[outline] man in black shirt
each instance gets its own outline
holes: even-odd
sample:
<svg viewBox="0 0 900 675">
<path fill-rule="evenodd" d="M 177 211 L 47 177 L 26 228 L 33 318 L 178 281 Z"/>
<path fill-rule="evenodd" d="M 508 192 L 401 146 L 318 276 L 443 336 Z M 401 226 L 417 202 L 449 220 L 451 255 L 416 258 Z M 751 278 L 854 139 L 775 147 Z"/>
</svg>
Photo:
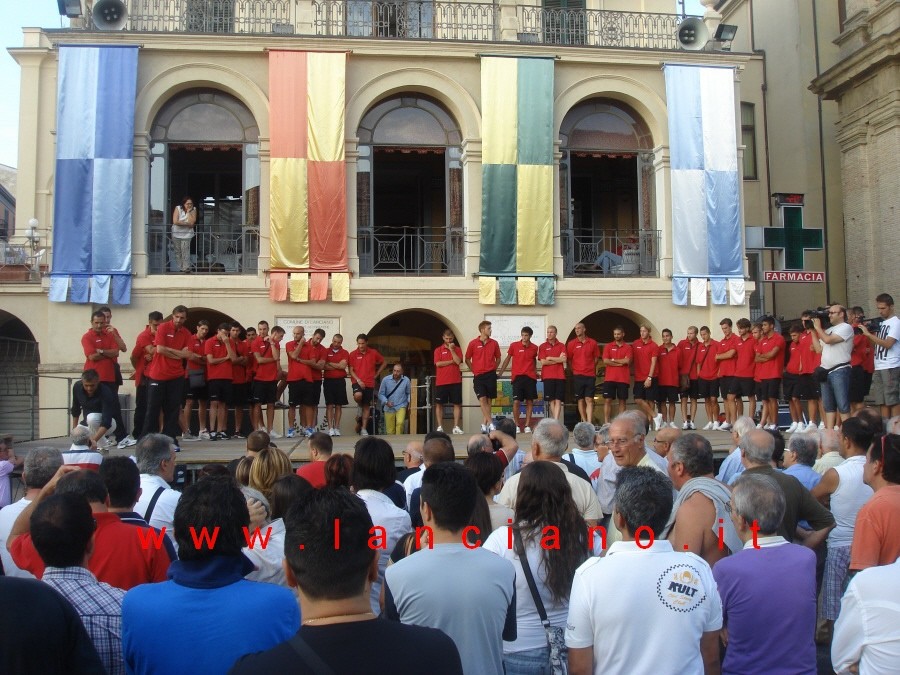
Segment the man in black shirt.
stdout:
<svg viewBox="0 0 900 675">
<path fill-rule="evenodd" d="M 461 675 L 462 667 L 458 651 L 452 640 L 442 631 L 378 619 L 371 610 L 369 599 L 371 585 L 378 577 L 379 551 L 368 547 L 372 521 L 362 500 L 346 491 L 326 488 L 312 492 L 289 510 L 285 517 L 285 570 L 288 583 L 297 590 L 301 606 L 302 626 L 294 638 L 267 651 L 242 657 L 230 671 L 236 675 L 274 672 L 286 674 L 393 672 L 415 675 Z M 337 526 L 340 540 L 335 538 Z"/>
<path fill-rule="evenodd" d="M 114 433 L 116 426 L 114 422 L 114 417 L 120 414 L 118 400 L 112 389 L 107 385 L 100 382 L 98 372 L 92 369 L 88 369 L 82 373 L 81 379 L 73 385 L 71 413 L 73 429 L 80 424 L 89 428 L 91 437 L 90 448 L 102 449 L 115 445 L 115 441 L 108 437 Z"/>
</svg>

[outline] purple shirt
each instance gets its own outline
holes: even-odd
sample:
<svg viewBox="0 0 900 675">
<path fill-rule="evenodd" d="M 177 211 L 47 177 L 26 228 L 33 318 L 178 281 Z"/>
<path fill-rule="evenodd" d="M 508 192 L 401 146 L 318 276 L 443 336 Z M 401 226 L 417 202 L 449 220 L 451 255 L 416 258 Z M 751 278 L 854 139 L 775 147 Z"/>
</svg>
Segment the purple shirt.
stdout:
<svg viewBox="0 0 900 675">
<path fill-rule="evenodd" d="M 779 537 L 760 538 L 761 549 L 746 548 L 716 563 L 713 570 L 722 602 L 724 626 L 728 629 L 728 643 L 722 673 L 741 673 L 754 672 L 774 674 L 784 673 L 816 675 L 817 669 L 814 636 L 816 625 L 816 556 L 812 550 L 796 544 L 764 545 L 775 540 L 784 541 Z"/>
</svg>

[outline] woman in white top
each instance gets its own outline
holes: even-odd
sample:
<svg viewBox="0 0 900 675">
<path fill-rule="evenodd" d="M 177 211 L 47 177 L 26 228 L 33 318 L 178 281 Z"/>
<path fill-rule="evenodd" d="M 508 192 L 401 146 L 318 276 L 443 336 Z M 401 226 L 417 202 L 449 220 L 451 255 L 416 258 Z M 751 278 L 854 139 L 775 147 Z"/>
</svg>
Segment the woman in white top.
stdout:
<svg viewBox="0 0 900 675">
<path fill-rule="evenodd" d="M 504 667 L 507 675 L 542 675 L 550 673 L 548 640 L 521 564 L 522 557 L 527 559 L 550 624 L 556 627 L 565 627 L 572 581 L 577 568 L 587 557 L 587 526 L 576 505 L 564 473 L 551 462 L 539 461 L 528 464 L 523 468 L 517 492 L 514 526 L 497 528 L 484 544 L 484 548 L 512 561 L 516 571 L 517 640 L 504 643 Z M 519 549 L 514 536 L 515 531 L 520 532 L 525 551 Z"/>
<path fill-rule="evenodd" d="M 197 212 L 191 197 L 184 197 L 181 204 L 175 207 L 172 218 L 172 241 L 178 267 L 182 273 L 190 273 L 191 262 L 190 251 L 191 240 L 194 236 L 194 229 L 197 218 Z"/>
</svg>

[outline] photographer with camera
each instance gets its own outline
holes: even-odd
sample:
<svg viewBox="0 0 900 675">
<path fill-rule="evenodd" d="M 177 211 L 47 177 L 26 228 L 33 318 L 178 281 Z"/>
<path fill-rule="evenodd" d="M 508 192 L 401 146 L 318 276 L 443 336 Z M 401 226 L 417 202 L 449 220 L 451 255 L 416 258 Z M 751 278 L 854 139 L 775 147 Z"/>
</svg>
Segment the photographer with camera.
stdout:
<svg viewBox="0 0 900 675">
<path fill-rule="evenodd" d="M 850 363 L 853 344 L 853 328 L 847 321 L 847 312 L 844 306 L 836 304 L 828 308 L 826 318 L 819 311 L 812 316 L 813 328 L 813 350 L 822 355 L 820 367 L 816 369 L 816 374 L 821 384 L 821 395 L 826 417 L 825 422 L 827 428 L 836 428 L 836 410 L 842 421 L 848 419 L 850 414 L 849 390 L 850 386 Z M 823 317 L 833 325 L 827 328 L 823 328 Z"/>
<path fill-rule="evenodd" d="M 861 332 L 875 345 L 874 370 L 872 385 L 872 392 L 876 405 L 881 405 L 881 415 L 886 418 L 900 414 L 900 319 L 894 313 L 894 300 L 887 292 L 876 296 L 876 306 L 880 319 L 874 319 L 860 324 Z"/>
</svg>

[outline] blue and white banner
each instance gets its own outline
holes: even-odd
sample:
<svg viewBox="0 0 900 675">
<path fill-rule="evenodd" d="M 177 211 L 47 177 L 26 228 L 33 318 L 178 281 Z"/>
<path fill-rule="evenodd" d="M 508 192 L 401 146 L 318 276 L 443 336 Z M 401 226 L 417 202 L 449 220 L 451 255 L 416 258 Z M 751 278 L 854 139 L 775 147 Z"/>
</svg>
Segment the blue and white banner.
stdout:
<svg viewBox="0 0 900 675">
<path fill-rule="evenodd" d="M 666 64 L 665 68 L 670 144 L 673 223 L 673 279 L 705 280 L 723 280 L 743 279 L 743 239 L 738 168 L 733 68 Z M 685 283 L 673 284 L 673 303 L 685 305 Z M 714 302 L 723 299 L 717 291 Z M 720 286 L 716 283 L 713 290 L 720 291 Z M 692 298 L 693 305 L 700 298 Z"/>
<path fill-rule="evenodd" d="M 130 303 L 131 273 L 133 142 L 138 46 L 59 46 L 55 189 L 54 194 L 53 253 L 50 300 L 107 304 L 111 301 L 116 304 Z"/>
</svg>

